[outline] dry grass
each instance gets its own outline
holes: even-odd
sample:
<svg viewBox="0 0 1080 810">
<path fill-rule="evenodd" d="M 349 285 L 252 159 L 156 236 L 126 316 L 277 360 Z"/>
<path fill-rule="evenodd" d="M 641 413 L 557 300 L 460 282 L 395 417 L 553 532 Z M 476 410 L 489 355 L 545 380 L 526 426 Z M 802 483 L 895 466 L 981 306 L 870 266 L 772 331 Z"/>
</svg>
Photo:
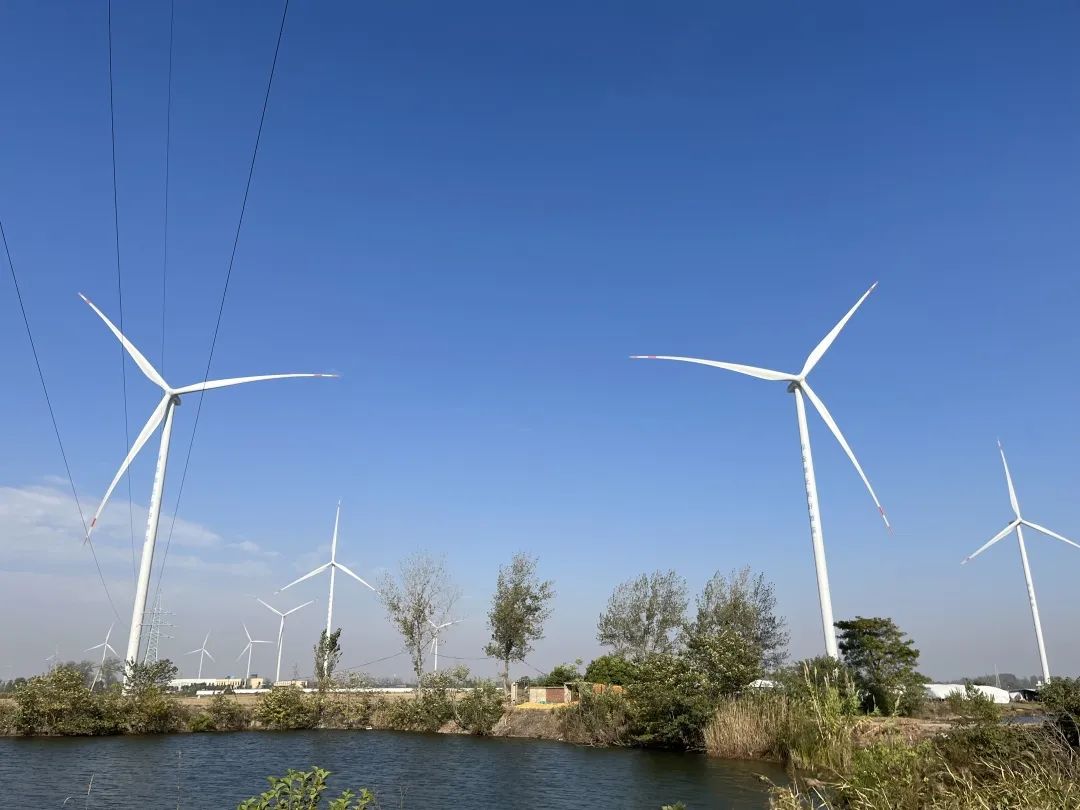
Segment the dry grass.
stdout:
<svg viewBox="0 0 1080 810">
<path fill-rule="evenodd" d="M 779 759 L 782 755 L 782 744 L 792 720 L 790 702 L 777 697 L 753 695 L 739 698 L 729 698 L 720 704 L 704 731 L 705 746 L 708 753 L 713 756 L 734 759 Z"/>
</svg>

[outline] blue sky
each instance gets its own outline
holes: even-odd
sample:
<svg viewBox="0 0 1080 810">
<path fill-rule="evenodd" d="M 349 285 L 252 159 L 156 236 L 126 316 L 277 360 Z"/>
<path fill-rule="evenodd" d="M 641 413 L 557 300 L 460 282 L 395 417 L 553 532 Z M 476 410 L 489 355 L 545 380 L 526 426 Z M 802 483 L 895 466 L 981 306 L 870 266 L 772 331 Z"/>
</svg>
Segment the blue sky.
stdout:
<svg viewBox="0 0 1080 810">
<path fill-rule="evenodd" d="M 711 571 L 749 564 L 774 580 L 800 657 L 822 647 L 792 401 L 782 387 L 699 367 L 629 362 L 634 353 L 681 353 L 792 370 L 873 280 L 881 283 L 812 376 L 896 524 L 891 538 L 840 450 L 816 416 L 810 416 L 836 615 L 891 615 L 917 639 L 929 675 L 1038 670 L 1016 544 L 1004 543 L 964 569 L 957 564 L 1010 518 L 994 439 L 1004 440 L 1026 514 L 1068 535 L 1080 535 L 1075 311 L 1079 293 L 1076 9 L 1063 3 L 1024 8 L 836 5 L 826 8 L 550 4 L 530 11 L 498 4 L 330 3 L 292 7 L 212 373 L 340 371 L 342 380 L 274 383 L 207 396 L 181 507 L 182 565 L 166 575 L 178 651 L 194 648 L 210 626 L 223 647 L 243 647 L 240 620 L 273 624 L 245 594 L 268 594 L 323 556 L 337 498 L 343 498 L 342 558 L 361 575 L 392 566 L 413 548 L 447 554 L 470 618 L 442 648 L 447 655 L 478 656 L 495 571 L 518 548 L 538 554 L 560 597 L 535 664 L 596 655 L 595 619 L 614 585 L 647 569 L 677 568 L 696 591 Z M 82 290 L 117 318 L 104 4 L 8 4 L 0 20 L 0 207 L 83 506 L 92 511 L 124 453 L 119 348 L 75 293 Z M 176 385 L 202 379 L 279 17 L 265 4 L 177 4 L 164 376 Z M 29 672 L 58 644 L 65 658 L 94 643 L 112 618 L 62 492 L 65 480 L 9 281 L 3 296 L 0 499 L 0 609 L 26 611 L 27 622 L 0 628 L 1 664 Z M 155 363 L 160 359 L 167 3 L 114 3 L 118 175 L 125 330 Z M 1034 537 L 1029 543 L 1053 670 L 1080 673 L 1073 592 L 1080 551 Z M 399 649 L 369 594 L 342 588 L 347 665 Z M 98 543 L 126 626 L 132 582 L 125 488 Z M 195 410 L 192 398 L 179 410 L 165 506 L 171 511 Z M 156 403 L 155 388 L 127 366 L 132 436 Z M 307 665 L 323 604 L 298 622 L 287 657 Z M 153 450 L 133 466 L 133 500 L 145 509 L 153 471 Z M 323 596 L 316 583 L 296 597 Z"/>
</svg>

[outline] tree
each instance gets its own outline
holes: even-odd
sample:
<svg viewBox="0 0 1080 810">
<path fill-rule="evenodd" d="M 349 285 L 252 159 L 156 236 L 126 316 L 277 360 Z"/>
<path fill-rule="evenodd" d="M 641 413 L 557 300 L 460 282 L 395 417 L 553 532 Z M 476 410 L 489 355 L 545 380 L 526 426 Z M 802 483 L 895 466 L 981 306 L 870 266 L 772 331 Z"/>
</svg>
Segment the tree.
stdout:
<svg viewBox="0 0 1080 810">
<path fill-rule="evenodd" d="M 459 590 L 451 583 L 444 558 L 435 558 L 421 551 L 408 557 L 400 563 L 400 580 L 387 572 L 380 584 L 380 595 L 391 622 L 401 633 L 410 656 L 416 678 L 421 689 L 425 657 L 437 631 L 436 626 L 447 619 L 459 595 Z"/>
<path fill-rule="evenodd" d="M 701 635 L 730 630 L 755 644 L 760 652 L 762 667 L 767 671 L 773 671 L 781 665 L 786 657 L 789 636 L 785 627 L 785 620 L 777 614 L 774 588 L 761 573 L 754 575 L 748 566 L 725 577 L 718 570 L 706 584 L 697 600 L 696 618 L 689 629 L 689 635 Z"/>
<path fill-rule="evenodd" d="M 607 609 L 600 615 L 596 638 L 602 645 L 612 647 L 618 655 L 638 661 L 653 653 L 673 652 L 674 647 L 674 634 L 683 625 L 688 602 L 686 581 L 673 570 L 663 572 L 658 570 L 649 575 L 643 574 L 638 578 L 618 585 L 609 599 Z"/>
<path fill-rule="evenodd" d="M 578 668 L 582 662 L 580 658 L 576 662 L 559 664 L 537 682 L 538 686 L 561 687 L 568 683 L 573 683 L 582 680 L 582 676 Z"/>
<path fill-rule="evenodd" d="M 853 673 L 856 683 L 867 696 L 868 709 L 876 709 L 885 714 L 910 714 L 923 700 L 925 678 L 916 671 L 920 653 L 891 619 L 878 617 L 865 618 L 857 615 L 856 619 L 836 622 L 835 626 L 839 632 L 838 643 L 844 661 Z"/>
<path fill-rule="evenodd" d="M 584 675 L 584 680 L 590 683 L 607 684 L 625 686 L 633 682 L 637 675 L 637 666 L 623 657 L 616 655 L 604 655 L 593 660 L 588 666 Z"/>
<path fill-rule="evenodd" d="M 513 558 L 509 566 L 500 568 L 496 589 L 488 616 L 492 639 L 484 648 L 484 653 L 503 662 L 503 681 L 506 692 L 510 690 L 509 667 L 511 661 L 521 661 L 532 649 L 531 642 L 543 638 L 543 624 L 550 615 L 550 602 L 554 595 L 552 581 L 540 581 L 536 574 L 537 560 L 519 552 Z"/>
<path fill-rule="evenodd" d="M 339 628 L 328 636 L 326 629 L 321 632 L 319 641 L 314 648 L 315 677 L 320 692 L 325 691 L 329 686 L 332 680 L 334 671 L 340 661 L 341 651 L 339 641 L 342 630 Z"/>
</svg>

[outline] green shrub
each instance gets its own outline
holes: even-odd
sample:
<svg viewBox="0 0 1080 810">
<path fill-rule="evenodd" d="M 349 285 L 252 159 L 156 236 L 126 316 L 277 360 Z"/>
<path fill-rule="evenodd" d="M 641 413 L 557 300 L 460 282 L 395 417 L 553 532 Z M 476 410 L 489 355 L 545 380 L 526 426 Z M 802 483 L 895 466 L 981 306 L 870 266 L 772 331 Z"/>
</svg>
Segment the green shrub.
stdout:
<svg viewBox="0 0 1080 810">
<path fill-rule="evenodd" d="M 365 693 L 359 694 L 343 694 L 335 695 L 324 702 L 321 718 L 321 726 L 325 728 L 346 729 L 363 729 L 372 726 L 374 718 L 382 703 L 381 698 Z"/>
<path fill-rule="evenodd" d="M 4 735 L 12 733 L 16 731 L 16 722 L 17 708 L 14 702 L 6 700 L 0 700 L 0 735 Z"/>
<path fill-rule="evenodd" d="M 1080 747 L 1080 678 L 1061 677 L 1054 679 L 1042 688 L 1040 698 L 1051 717 L 1052 721 L 1073 747 Z"/>
<path fill-rule="evenodd" d="M 259 698 L 254 709 L 254 717 L 264 728 L 280 730 L 313 728 L 316 724 L 317 716 L 317 707 L 314 700 L 310 699 L 299 687 L 276 687 Z"/>
<path fill-rule="evenodd" d="M 290 769 L 284 777 L 268 777 L 270 790 L 241 802 L 236 810 L 318 810 L 323 794 L 327 788 L 326 782 L 329 772 L 315 766 L 311 771 L 301 772 Z M 374 805 L 376 797 L 369 791 L 363 788 L 358 795 L 346 790 L 338 798 L 330 800 L 327 810 L 362 810 Z"/>
<path fill-rule="evenodd" d="M 389 701 L 383 716 L 388 727 L 394 730 L 405 731 L 436 732 L 449 721 L 455 719 L 455 709 L 452 700 L 447 692 L 441 689 L 429 689 L 420 694 L 395 700 Z"/>
<path fill-rule="evenodd" d="M 584 681 L 591 683 L 626 686 L 634 681 L 637 676 L 636 665 L 624 657 L 613 654 L 599 656 L 589 664 L 584 675 Z"/>
<path fill-rule="evenodd" d="M 118 719 L 113 712 L 105 713 L 100 701 L 88 688 L 82 672 L 72 667 L 60 666 L 43 675 L 33 677 L 17 688 L 14 694 L 15 708 L 13 725 L 19 733 L 27 735 L 88 735 L 116 733 L 119 729 Z"/>
<path fill-rule="evenodd" d="M 590 684 L 579 684 L 577 701 L 560 710 L 558 716 L 561 735 L 567 742 L 583 745 L 618 745 L 626 742 L 628 726 L 628 705 L 623 695 L 615 690 L 594 691 Z"/>
<path fill-rule="evenodd" d="M 966 725 L 993 725 L 1000 722 L 1002 713 L 1001 709 L 990 696 L 984 694 L 972 684 L 966 684 L 964 692 L 954 691 L 947 696 L 945 702 L 951 712 L 958 717 L 961 724 Z"/>
<path fill-rule="evenodd" d="M 236 731 L 246 729 L 251 723 L 251 712 L 242 706 L 236 701 L 222 694 L 213 695 L 205 709 L 188 719 L 188 729 L 193 732 L 224 731 Z"/>
<path fill-rule="evenodd" d="M 492 681 L 483 681 L 459 698 L 454 706 L 457 723 L 464 730 L 472 734 L 483 735 L 490 734 L 507 709 L 506 691 Z"/>
</svg>

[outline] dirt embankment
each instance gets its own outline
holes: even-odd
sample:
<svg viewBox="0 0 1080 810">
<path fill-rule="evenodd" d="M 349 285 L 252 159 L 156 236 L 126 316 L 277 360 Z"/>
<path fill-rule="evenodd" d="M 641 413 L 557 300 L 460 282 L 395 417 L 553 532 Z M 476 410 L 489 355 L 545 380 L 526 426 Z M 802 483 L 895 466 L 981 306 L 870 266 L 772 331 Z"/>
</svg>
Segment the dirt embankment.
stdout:
<svg viewBox="0 0 1080 810">
<path fill-rule="evenodd" d="M 539 708 L 527 707 L 529 708 L 516 707 L 504 715 L 493 730 L 493 736 L 541 739 L 563 740 L 562 731 L 556 706 Z"/>
</svg>

